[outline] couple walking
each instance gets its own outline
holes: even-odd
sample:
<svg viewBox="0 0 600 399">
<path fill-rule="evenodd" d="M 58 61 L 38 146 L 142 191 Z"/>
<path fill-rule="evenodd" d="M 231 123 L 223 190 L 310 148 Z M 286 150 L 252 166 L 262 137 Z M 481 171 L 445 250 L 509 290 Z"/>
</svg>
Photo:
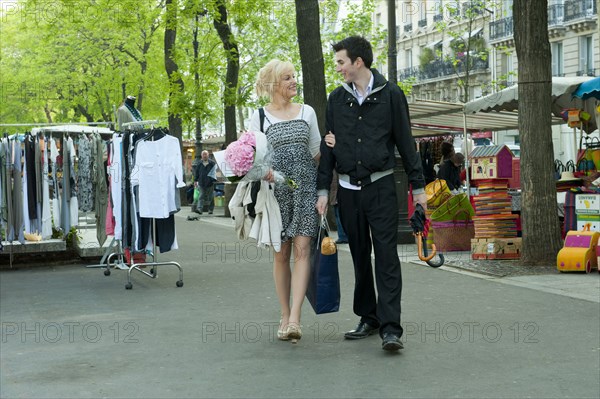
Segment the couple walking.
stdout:
<svg viewBox="0 0 600 399">
<path fill-rule="evenodd" d="M 375 69 L 371 69 L 373 54 L 370 43 L 362 37 L 352 36 L 334 44 L 336 71 L 342 75 L 344 83 L 330 94 L 327 106 L 326 121 L 327 135 L 321 139 L 315 112 L 310 106 L 291 102 L 298 92 L 293 64 L 273 59 L 260 70 L 256 84 L 257 95 L 268 97 L 270 101 L 263 109 L 254 111 L 250 129 L 263 131 L 274 150 L 273 169 L 281 172 L 299 184 L 295 191 L 284 185 L 275 185 L 275 195 L 281 210 L 283 233 L 281 250 L 275 253 L 273 274 L 281 312 L 277 338 L 296 342 L 302 335 L 300 321 L 301 309 L 310 275 L 310 243 L 318 228 L 318 214 L 325 215 L 334 171 L 339 175 L 338 204 L 341 221 L 346 231 L 355 271 L 354 312 L 360 318 L 356 328 L 344 334 L 346 339 L 361 339 L 379 332 L 384 350 L 395 351 L 404 348 L 400 338 L 403 332 L 400 324 L 402 279 L 400 262 L 397 253 L 398 208 L 393 170 L 395 163 L 395 148 L 399 151 L 413 191 L 413 201 L 426 208 L 425 182 L 411 131 L 407 101 L 401 89 L 390 83 Z M 371 260 L 372 247 L 375 253 L 374 278 Z M 292 251 L 294 256 L 294 268 L 289 267 Z M 273 180 L 269 172 L 265 179 Z"/>
</svg>

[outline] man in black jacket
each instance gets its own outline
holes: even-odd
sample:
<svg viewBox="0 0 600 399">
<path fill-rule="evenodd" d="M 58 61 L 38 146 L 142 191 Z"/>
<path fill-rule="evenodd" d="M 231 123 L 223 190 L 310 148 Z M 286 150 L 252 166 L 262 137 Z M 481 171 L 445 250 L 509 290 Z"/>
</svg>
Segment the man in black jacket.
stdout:
<svg viewBox="0 0 600 399">
<path fill-rule="evenodd" d="M 394 351 L 404 348 L 400 338 L 404 332 L 400 324 L 402 279 L 400 263 L 397 252 L 398 208 L 393 170 L 395 163 L 395 147 L 399 152 L 413 192 L 413 202 L 421 204 L 426 210 L 425 182 L 423 176 L 422 167 L 411 131 L 407 100 L 399 86 L 388 83 L 378 71 L 370 68 L 373 58 L 371 44 L 365 39 L 354 35 L 334 44 L 336 71 L 342 75 L 345 83 L 330 94 L 327 107 L 326 124 L 328 134 L 321 144 L 321 156 L 317 185 L 319 197 L 317 207 L 320 214 L 325 214 L 327 206 L 327 193 L 331 183 L 333 170 L 339 174 L 338 202 L 343 226 L 347 231 L 355 272 L 354 312 L 361 318 L 357 328 L 344 334 L 346 339 L 360 339 L 379 332 L 384 350 Z M 375 250 L 375 280 L 377 285 L 378 299 L 376 295 L 371 260 L 371 246 Z"/>
</svg>

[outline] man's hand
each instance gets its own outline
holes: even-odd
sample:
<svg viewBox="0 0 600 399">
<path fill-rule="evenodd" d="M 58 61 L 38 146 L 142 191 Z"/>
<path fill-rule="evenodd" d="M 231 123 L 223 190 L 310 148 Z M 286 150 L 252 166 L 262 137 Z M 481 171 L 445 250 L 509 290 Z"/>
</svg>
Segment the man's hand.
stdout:
<svg viewBox="0 0 600 399">
<path fill-rule="evenodd" d="M 327 209 L 328 200 L 328 196 L 319 196 L 316 205 L 316 207 L 318 211 L 319 215 L 323 215 L 326 213 Z"/>
<path fill-rule="evenodd" d="M 331 148 L 333 148 L 335 145 L 335 136 L 330 130 L 326 136 L 325 136 L 324 140 L 327 146 Z"/>
<path fill-rule="evenodd" d="M 426 193 L 423 193 L 419 194 L 413 194 L 413 203 L 415 206 L 420 203 L 424 210 L 427 210 L 427 197 Z"/>
</svg>

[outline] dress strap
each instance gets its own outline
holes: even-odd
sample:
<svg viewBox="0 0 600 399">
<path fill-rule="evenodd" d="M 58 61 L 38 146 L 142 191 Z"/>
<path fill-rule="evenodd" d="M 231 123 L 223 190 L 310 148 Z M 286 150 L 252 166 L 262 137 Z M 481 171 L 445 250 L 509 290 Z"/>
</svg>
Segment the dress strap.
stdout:
<svg viewBox="0 0 600 399">
<path fill-rule="evenodd" d="M 260 131 L 264 133 L 266 132 L 266 129 L 264 128 L 264 124 L 265 118 L 269 123 L 269 125 L 272 125 L 272 123 L 266 115 L 265 111 L 263 107 L 261 107 L 258 109 L 259 113 L 260 127 Z"/>
</svg>

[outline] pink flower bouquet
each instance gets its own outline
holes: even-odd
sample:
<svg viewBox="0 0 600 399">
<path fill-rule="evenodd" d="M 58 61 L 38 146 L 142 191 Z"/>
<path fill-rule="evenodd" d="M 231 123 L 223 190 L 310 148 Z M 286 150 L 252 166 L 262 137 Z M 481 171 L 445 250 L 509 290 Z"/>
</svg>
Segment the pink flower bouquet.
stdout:
<svg viewBox="0 0 600 399">
<path fill-rule="evenodd" d="M 242 134 L 238 140 L 229 144 L 225 151 L 224 161 L 225 165 L 218 165 L 226 167 L 224 173 L 230 181 L 257 181 L 262 179 L 272 170 L 272 150 L 263 132 L 257 132 L 247 131 Z M 297 188 L 297 184 L 292 180 L 285 177 L 281 172 L 273 171 L 275 183 L 286 183 L 289 187 L 293 189 Z"/>
</svg>

